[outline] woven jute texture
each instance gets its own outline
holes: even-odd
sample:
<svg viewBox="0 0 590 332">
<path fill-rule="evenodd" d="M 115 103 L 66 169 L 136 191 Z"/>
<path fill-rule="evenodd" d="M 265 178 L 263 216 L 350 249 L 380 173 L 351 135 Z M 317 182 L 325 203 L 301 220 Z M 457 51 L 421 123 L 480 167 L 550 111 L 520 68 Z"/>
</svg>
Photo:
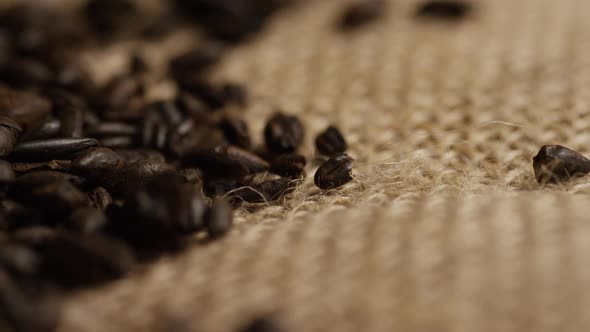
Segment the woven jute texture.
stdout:
<svg viewBox="0 0 590 332">
<path fill-rule="evenodd" d="M 235 230 L 221 241 L 193 246 L 180 256 L 164 258 L 121 281 L 70 296 L 65 305 L 60 331 L 231 331 L 258 314 L 273 314 L 290 331 L 468 331 L 590 331 L 590 265 L 587 260 L 590 252 L 590 177 L 565 185 L 542 187 L 534 181 L 531 159 L 543 144 L 561 144 L 587 154 L 590 150 L 590 0 L 492 0 L 476 2 L 474 16 L 456 24 L 415 21 L 413 14 L 417 1 L 392 1 L 386 17 L 374 25 L 350 34 L 341 34 L 333 27 L 344 1 L 317 0 L 280 15 L 257 40 L 235 50 L 217 71 L 216 78 L 247 83 L 253 100 L 244 113 L 259 141 L 266 117 L 277 109 L 300 116 L 307 127 L 305 155 L 313 156 L 313 136 L 331 122 L 340 126 L 350 144 L 350 153 L 355 159 L 355 181 L 341 188 L 321 193 L 311 181 L 317 164 L 310 163 L 306 183 L 282 202 L 238 210 Z"/>
</svg>

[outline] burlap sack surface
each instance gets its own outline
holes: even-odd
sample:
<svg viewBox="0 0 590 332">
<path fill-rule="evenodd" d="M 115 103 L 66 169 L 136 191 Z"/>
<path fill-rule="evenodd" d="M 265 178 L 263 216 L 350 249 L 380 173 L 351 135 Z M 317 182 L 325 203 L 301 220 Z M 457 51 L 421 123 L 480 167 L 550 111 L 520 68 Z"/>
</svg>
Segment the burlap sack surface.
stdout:
<svg viewBox="0 0 590 332">
<path fill-rule="evenodd" d="M 590 331 L 590 265 L 586 260 L 590 250 L 589 177 L 564 186 L 541 187 L 533 180 L 531 159 L 543 144 L 561 144 L 584 153 L 590 153 L 590 1 L 584 0 L 492 0 L 476 2 L 476 13 L 463 23 L 451 24 L 415 21 L 412 14 L 418 1 L 393 1 L 385 18 L 375 25 L 345 36 L 334 29 L 334 22 L 344 1 L 314 1 L 292 12 L 284 12 L 257 41 L 234 50 L 215 77 L 246 83 L 254 97 L 245 114 L 259 142 L 265 119 L 276 109 L 299 115 L 307 127 L 306 155 L 313 156 L 313 136 L 330 123 L 336 123 L 346 135 L 355 164 L 355 181 L 342 188 L 322 193 L 311 181 L 317 164 L 310 163 L 306 184 L 282 203 L 238 211 L 235 230 L 221 241 L 195 246 L 178 257 L 165 258 L 124 280 L 72 296 L 66 303 L 60 331 L 231 331 L 258 314 L 272 313 L 291 331 L 468 331 Z"/>
</svg>

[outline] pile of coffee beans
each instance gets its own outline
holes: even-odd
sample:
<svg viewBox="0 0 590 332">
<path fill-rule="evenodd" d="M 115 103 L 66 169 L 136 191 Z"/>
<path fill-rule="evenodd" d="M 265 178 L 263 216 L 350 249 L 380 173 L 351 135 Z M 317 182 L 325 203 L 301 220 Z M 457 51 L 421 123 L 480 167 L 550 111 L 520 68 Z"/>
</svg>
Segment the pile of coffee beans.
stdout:
<svg viewBox="0 0 590 332">
<path fill-rule="evenodd" d="M 160 255 L 177 252 L 198 238 L 216 240 L 232 228 L 233 209 L 245 203 L 271 203 L 294 191 L 305 178 L 306 158 L 299 153 L 304 140 L 305 128 L 300 118 L 277 110 L 269 118 L 263 132 L 264 147 L 254 146 L 250 131 L 241 111 L 249 102 L 247 87 L 232 82 L 214 83 L 206 75 L 235 43 L 247 41 L 263 28 L 271 14 L 295 1 L 291 0 L 179 0 L 170 3 L 156 15 L 145 13 L 135 0 L 91 0 L 77 11 L 69 12 L 35 2 L 17 4 L 0 12 L 0 330 L 49 331 L 57 325 L 59 295 L 68 290 L 92 286 L 125 276 L 139 263 L 144 263 Z M 154 70 L 138 51 L 131 54 L 128 67 L 103 85 L 97 85 L 77 59 L 81 50 L 97 48 L 127 38 L 152 40 L 166 36 L 179 26 L 201 29 L 210 37 L 208 41 L 170 60 L 167 73 L 178 89 L 177 95 L 169 99 L 147 102 L 145 79 Z M 315 139 L 318 160 L 323 160 L 313 180 L 320 189 L 337 188 L 351 181 L 352 158 L 345 154 L 347 147 L 344 137 L 335 126 L 330 126 Z"/>
</svg>

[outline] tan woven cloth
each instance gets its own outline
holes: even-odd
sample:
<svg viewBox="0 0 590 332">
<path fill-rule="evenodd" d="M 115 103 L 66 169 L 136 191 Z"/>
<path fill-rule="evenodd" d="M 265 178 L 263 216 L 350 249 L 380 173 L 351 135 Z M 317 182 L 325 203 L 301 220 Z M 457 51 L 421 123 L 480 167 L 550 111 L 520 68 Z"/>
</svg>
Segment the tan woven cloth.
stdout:
<svg viewBox="0 0 590 332">
<path fill-rule="evenodd" d="M 222 241 L 196 246 L 181 256 L 165 259 L 127 279 L 71 297 L 66 304 L 60 331 L 230 331 L 257 314 L 273 312 L 289 331 L 402 331 L 406 332 L 541 331 L 590 331 L 590 264 L 586 261 L 590 248 L 590 177 L 565 186 L 541 187 L 533 180 L 531 158 L 543 144 L 561 144 L 587 154 L 590 150 L 590 0 L 491 0 L 478 2 L 476 15 L 463 23 L 449 25 L 414 21 L 412 15 L 417 1 L 394 1 L 385 20 L 346 37 L 334 30 L 334 22 L 344 1 L 316 1 L 293 12 L 284 13 L 257 41 L 233 52 L 216 76 L 247 83 L 254 97 L 245 114 L 259 140 L 265 119 L 276 108 L 301 116 L 307 127 L 306 154 L 311 156 L 313 136 L 331 122 L 343 130 L 356 160 L 355 181 L 343 188 L 323 193 L 312 185 L 314 165 L 309 166 L 307 183 L 281 204 L 238 212 L 236 229 Z"/>
</svg>

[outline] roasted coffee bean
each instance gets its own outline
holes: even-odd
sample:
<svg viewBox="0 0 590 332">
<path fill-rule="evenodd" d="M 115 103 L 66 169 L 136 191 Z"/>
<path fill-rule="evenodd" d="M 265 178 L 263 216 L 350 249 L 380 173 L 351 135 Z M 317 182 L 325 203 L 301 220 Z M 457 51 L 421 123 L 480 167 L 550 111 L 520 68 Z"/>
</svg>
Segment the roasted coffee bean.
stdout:
<svg viewBox="0 0 590 332">
<path fill-rule="evenodd" d="M 70 171 L 71 165 L 71 161 L 67 160 L 53 160 L 48 162 L 18 163 L 13 163 L 12 167 L 15 173 L 26 173 L 34 171 L 55 171 L 66 172 Z"/>
<path fill-rule="evenodd" d="M 101 122 L 91 128 L 87 132 L 87 136 L 95 138 L 112 137 L 133 136 L 137 135 L 138 131 L 137 127 L 133 125 L 121 122 Z"/>
<path fill-rule="evenodd" d="M 152 147 L 160 150 L 164 148 L 166 145 L 169 132 L 169 125 L 165 123 L 161 114 L 154 109 L 146 115 L 142 124 L 141 141 L 143 147 Z"/>
<path fill-rule="evenodd" d="M 35 132 L 31 134 L 29 138 L 33 140 L 56 138 L 58 137 L 61 131 L 61 122 L 59 119 L 51 118 L 42 124 L 42 126 Z"/>
<path fill-rule="evenodd" d="M 317 186 L 322 189 L 330 189 L 339 187 L 351 181 L 353 176 L 351 176 L 353 159 L 345 154 L 340 154 L 335 156 L 334 156 L 320 166 L 317 171 L 314 177 L 314 181 Z"/>
<path fill-rule="evenodd" d="M 137 189 L 139 187 L 151 181 L 155 178 L 161 175 L 166 175 L 172 177 L 180 177 L 173 166 L 164 162 L 160 162 L 145 160 L 140 160 L 128 164 L 120 170 L 114 172 L 110 172 L 110 175 L 100 183 L 103 186 L 114 196 L 120 196 L 124 197 L 134 193 Z"/>
<path fill-rule="evenodd" d="M 87 194 L 89 202 L 91 206 L 97 209 L 104 210 L 113 203 L 112 197 L 111 196 L 106 189 L 101 187 L 97 187 L 92 191 Z"/>
<path fill-rule="evenodd" d="M 222 43 L 212 43 L 212 42 L 204 45 L 181 54 L 171 60 L 169 64 L 169 68 L 172 75 L 177 79 L 184 80 L 188 77 L 193 77 L 202 73 L 202 72 L 220 62 L 226 48 Z"/>
<path fill-rule="evenodd" d="M 51 104 L 49 100 L 35 93 L 14 90 L 0 85 L 0 115 L 9 117 L 19 124 L 23 130 L 23 136 L 26 137 L 41 127 L 50 114 L 51 108 Z"/>
<path fill-rule="evenodd" d="M 190 93 L 181 91 L 177 97 L 174 102 L 176 107 L 185 115 L 194 119 L 200 119 L 202 118 L 207 119 L 210 115 L 208 108 L 204 103 L 195 96 Z"/>
<path fill-rule="evenodd" d="M 220 109 L 225 106 L 226 102 L 223 90 L 213 85 L 212 83 L 200 80 L 191 79 L 186 81 L 178 81 L 180 87 L 183 91 L 188 92 L 193 95 L 197 97 L 201 100 L 210 108 L 214 110 Z"/>
<path fill-rule="evenodd" d="M 207 211 L 205 215 L 205 222 L 207 227 L 207 231 L 210 237 L 215 238 L 221 237 L 227 233 L 231 228 L 233 224 L 233 210 L 227 199 L 219 198 L 214 200 L 211 206 Z"/>
<path fill-rule="evenodd" d="M 65 227 L 72 231 L 82 233 L 93 233 L 98 231 L 102 229 L 107 224 L 108 220 L 106 216 L 102 210 L 97 209 L 90 207 L 80 207 L 72 212 L 66 220 Z"/>
<path fill-rule="evenodd" d="M 271 166 L 270 171 L 275 174 L 285 177 L 290 178 L 301 178 L 304 174 L 304 169 L 306 165 L 306 160 L 303 156 L 295 154 L 288 154 L 286 155 L 282 155 L 273 160 Z"/>
<path fill-rule="evenodd" d="M 217 38 L 235 42 L 242 41 L 246 39 L 262 29 L 270 15 L 280 7 L 286 1 L 250 0 L 176 0 L 177 5 L 179 6 L 182 12 L 190 17 L 211 35 Z"/>
<path fill-rule="evenodd" d="M 34 244 L 34 247 L 41 256 L 41 267 L 40 272 L 43 279 L 53 282 L 62 287 L 70 288 L 91 285 L 119 278 L 123 276 L 133 267 L 135 259 L 133 254 L 128 246 L 120 241 L 97 234 L 83 234 L 60 231 L 51 238 L 39 243 Z"/>
<path fill-rule="evenodd" d="M 165 162 L 165 158 L 163 154 L 157 150 L 139 149 L 131 149 L 133 150 L 125 149 L 118 149 L 117 152 L 123 159 L 127 163 L 131 163 L 142 160 L 148 161 L 159 162 Z"/>
<path fill-rule="evenodd" d="M 222 93 L 224 97 L 226 103 L 232 103 L 242 107 L 246 106 L 248 102 L 248 92 L 244 86 L 236 83 L 225 83 L 222 87 Z"/>
<path fill-rule="evenodd" d="M 267 203 L 275 201 L 294 190 L 298 181 L 296 181 L 284 178 L 278 178 L 280 179 L 270 180 L 257 184 L 245 187 L 235 190 L 230 194 L 232 201 L 238 203 L 242 201 L 250 203 Z"/>
<path fill-rule="evenodd" d="M 454 20 L 461 19 L 471 12 L 472 8 L 471 4 L 460 0 L 431 0 L 423 3 L 419 6 L 416 12 L 416 17 L 423 19 Z"/>
<path fill-rule="evenodd" d="M 246 122 L 242 119 L 235 116 L 226 116 L 221 120 L 220 126 L 224 133 L 224 135 L 227 141 L 232 144 L 245 149 L 249 148 L 251 144 L 251 140 L 249 130 Z"/>
<path fill-rule="evenodd" d="M 104 107 L 116 110 L 124 106 L 134 97 L 143 94 L 144 88 L 140 82 L 135 77 L 127 75 L 122 75 L 114 78 L 104 87 L 102 92 Z"/>
<path fill-rule="evenodd" d="M 54 331 L 57 325 L 59 308 L 59 303 L 52 298 L 47 297 L 43 294 L 38 293 L 33 295 L 26 294 L 21 288 L 16 281 L 11 278 L 7 272 L 0 269 L 0 326 L 7 330 L 18 331 Z"/>
<path fill-rule="evenodd" d="M 536 179 L 540 183 L 554 183 L 565 182 L 577 177 L 586 176 L 590 171 L 590 160 L 575 151 L 559 145 L 547 145 L 542 147 L 537 155 L 533 159 L 533 165 Z"/>
<path fill-rule="evenodd" d="M 164 120 L 168 125 L 174 126 L 180 124 L 183 120 L 183 115 L 182 113 L 174 101 L 165 101 L 161 102 L 158 102 L 152 105 L 160 114 Z"/>
<path fill-rule="evenodd" d="M 17 177 L 15 185 L 23 186 L 24 188 L 29 187 L 42 186 L 53 183 L 57 182 L 66 181 L 71 183 L 77 186 L 81 186 L 84 182 L 84 179 L 78 176 L 72 174 L 60 172 L 52 171 L 33 171 Z"/>
<path fill-rule="evenodd" d="M 271 152 L 278 153 L 292 153 L 302 144 L 304 133 L 303 126 L 297 117 L 283 114 L 284 113 L 275 113 L 268 121 L 264 130 L 265 141 L 268 148 Z"/>
<path fill-rule="evenodd" d="M 268 316 L 264 316 L 260 317 L 257 317 L 247 324 L 239 329 L 238 332 L 280 332 L 284 331 L 278 324 L 274 319 Z"/>
<path fill-rule="evenodd" d="M 225 144 L 225 139 L 222 131 L 218 128 L 210 125 L 198 124 L 193 119 L 188 119 L 174 128 L 173 128 L 168 138 L 168 149 L 171 154 L 177 157 L 181 157 L 191 153 L 196 150 L 205 150 L 210 147 L 213 147 L 217 145 Z"/>
<path fill-rule="evenodd" d="M 209 175 L 216 176 L 221 176 L 236 177 L 267 171 L 270 167 L 269 163 L 254 154 L 240 148 L 228 145 L 220 145 L 213 148 L 195 151 L 189 154 L 183 158 L 184 164 L 200 168 Z"/>
<path fill-rule="evenodd" d="M 339 23 L 339 27 L 343 30 L 348 30 L 357 28 L 373 21 L 383 15 L 386 8 L 386 0 L 358 0 L 347 8 L 346 8 L 341 17 Z"/>
<path fill-rule="evenodd" d="M 88 149 L 80 154 L 71 162 L 71 171 L 75 174 L 77 174 L 87 178 L 94 182 L 98 182 L 98 184 L 111 174 L 112 172 L 123 168 L 126 164 L 122 157 L 116 152 L 108 148 L 102 147 Z"/>
<path fill-rule="evenodd" d="M 0 160 L 0 186 L 3 185 L 13 182 L 15 179 L 15 174 L 10 163 L 3 160 Z"/>
<path fill-rule="evenodd" d="M 87 138 L 62 138 L 60 139 L 51 139 L 31 141 L 22 143 L 16 146 L 12 153 L 11 158 L 18 160 L 36 161 L 55 160 L 60 159 L 65 160 L 74 158 L 81 152 L 98 145 L 98 140 Z"/>
<path fill-rule="evenodd" d="M 82 137 L 84 123 L 85 113 L 88 109 L 88 107 L 84 101 L 72 94 L 59 90 L 54 90 L 49 93 L 54 103 L 54 112 L 58 114 L 61 125 L 60 128 L 60 137 L 72 137 L 77 138 Z"/>
<path fill-rule="evenodd" d="M 22 130 L 19 124 L 9 117 L 4 116 L 0 116 L 0 157 L 4 157 L 10 155 L 15 147 Z"/>
<path fill-rule="evenodd" d="M 344 153 L 347 148 L 347 144 L 344 138 L 338 129 L 334 126 L 329 126 L 326 130 L 321 133 L 316 137 L 315 142 L 316 148 L 319 153 L 328 156 L 332 156 L 340 153 Z"/>
<path fill-rule="evenodd" d="M 62 216 L 71 210 L 88 204 L 86 195 L 83 193 L 70 182 L 66 181 L 60 181 L 34 186 L 25 186 L 18 177 L 14 184 L 9 187 L 9 196 L 25 206 L 29 208 L 39 209 L 49 216 Z M 55 218 L 49 218 L 48 222 L 52 223 L 56 222 Z"/>
</svg>

